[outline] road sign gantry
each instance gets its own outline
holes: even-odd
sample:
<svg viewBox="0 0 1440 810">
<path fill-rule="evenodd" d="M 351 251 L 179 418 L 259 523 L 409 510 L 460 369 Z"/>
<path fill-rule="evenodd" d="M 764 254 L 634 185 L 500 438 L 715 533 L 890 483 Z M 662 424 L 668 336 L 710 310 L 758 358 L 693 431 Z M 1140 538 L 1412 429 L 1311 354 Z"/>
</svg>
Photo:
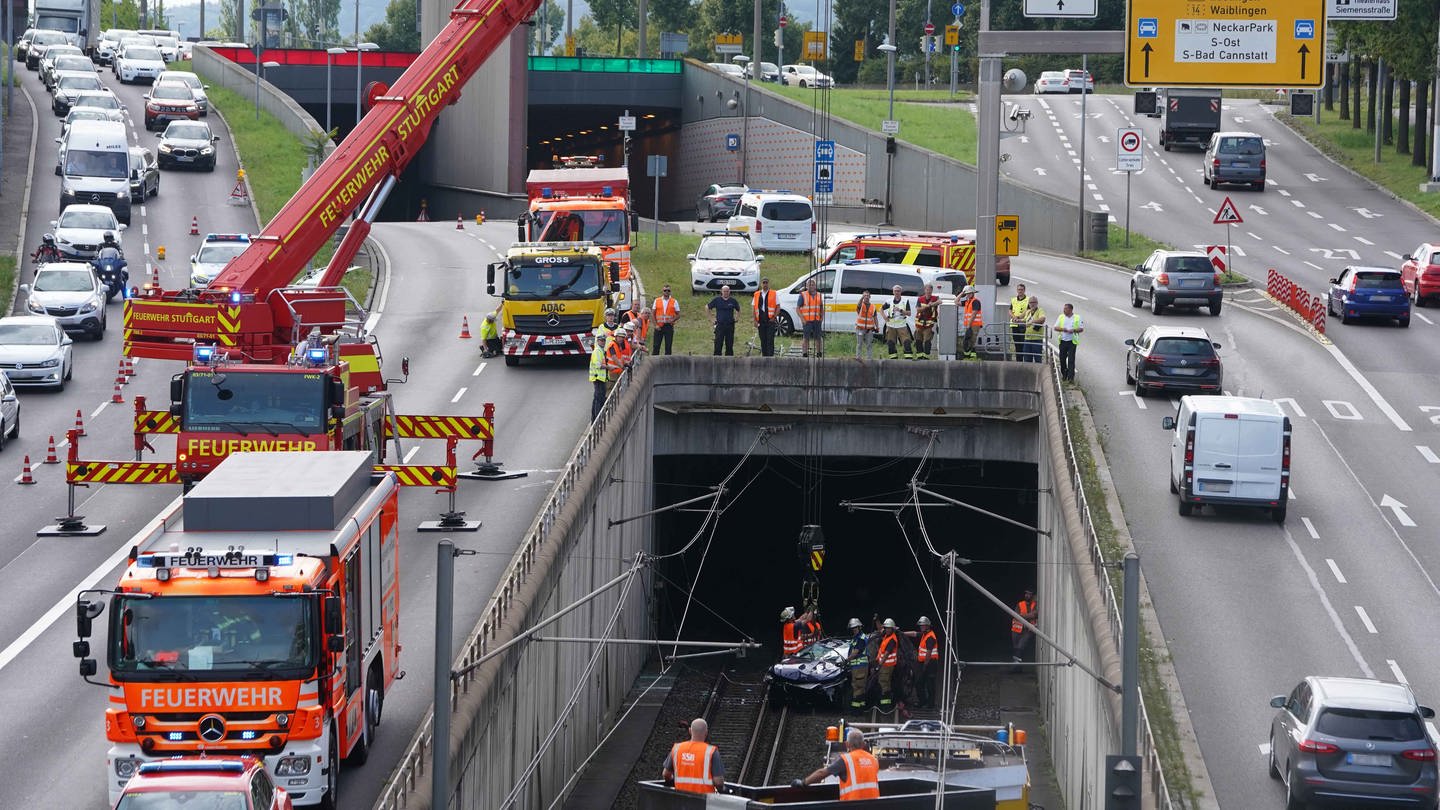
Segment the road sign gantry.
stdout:
<svg viewBox="0 0 1440 810">
<path fill-rule="evenodd" d="M 1209 3 L 1192 0 L 1131 0 L 1126 35 L 1126 85 L 1133 86 L 1273 87 L 1316 88 L 1323 86 L 1326 0 L 1252 0 L 1242 3 Z"/>
</svg>

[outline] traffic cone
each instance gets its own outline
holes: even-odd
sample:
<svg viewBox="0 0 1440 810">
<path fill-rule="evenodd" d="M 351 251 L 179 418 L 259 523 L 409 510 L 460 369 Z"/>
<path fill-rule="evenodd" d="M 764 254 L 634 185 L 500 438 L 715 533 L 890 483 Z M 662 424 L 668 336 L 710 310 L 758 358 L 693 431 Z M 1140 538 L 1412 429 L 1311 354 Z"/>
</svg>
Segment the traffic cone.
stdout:
<svg viewBox="0 0 1440 810">
<path fill-rule="evenodd" d="M 159 269 L 158 264 L 150 264 L 151 278 L 151 283 L 157 290 L 160 284 Z"/>
<path fill-rule="evenodd" d="M 198 215 L 192 215 L 192 222 L 190 229 L 189 235 L 195 236 L 199 236 Z"/>
<path fill-rule="evenodd" d="M 32 468 L 29 456 L 27 454 L 24 458 L 22 474 L 20 479 L 17 483 L 23 485 L 34 485 L 36 482 L 32 474 Z"/>
<path fill-rule="evenodd" d="M 482 210 L 477 216 L 477 224 L 481 224 L 483 225 L 486 219 L 486 213 Z"/>
<path fill-rule="evenodd" d="M 459 338 L 462 339 L 471 339 L 472 337 L 468 325 L 468 316 L 462 316 L 462 329 Z"/>
<path fill-rule="evenodd" d="M 463 216 L 457 214 L 456 230 L 464 230 L 463 220 Z"/>
<path fill-rule="evenodd" d="M 128 356 L 122 356 L 123 366 L 123 374 L 128 377 L 132 377 L 136 375 L 134 367 L 133 359 Z"/>
<path fill-rule="evenodd" d="M 56 464 L 61 463 L 59 459 L 54 435 L 50 435 L 48 441 L 47 455 L 43 463 L 46 464 Z"/>
<path fill-rule="evenodd" d="M 427 222 L 431 220 L 428 214 L 428 201 L 423 199 L 420 201 L 420 211 L 416 221 L 419 222 Z"/>
<path fill-rule="evenodd" d="M 121 388 L 123 384 L 123 377 L 117 377 L 115 383 L 112 396 L 111 403 L 122 404 L 125 402 Z"/>
<path fill-rule="evenodd" d="M 116 383 L 121 385 L 128 384 L 129 381 L 127 376 L 125 364 L 125 359 L 122 355 L 118 362 Z"/>
<path fill-rule="evenodd" d="M 74 429 L 77 436 L 86 436 L 83 420 L 82 411 L 77 408 Z"/>
</svg>

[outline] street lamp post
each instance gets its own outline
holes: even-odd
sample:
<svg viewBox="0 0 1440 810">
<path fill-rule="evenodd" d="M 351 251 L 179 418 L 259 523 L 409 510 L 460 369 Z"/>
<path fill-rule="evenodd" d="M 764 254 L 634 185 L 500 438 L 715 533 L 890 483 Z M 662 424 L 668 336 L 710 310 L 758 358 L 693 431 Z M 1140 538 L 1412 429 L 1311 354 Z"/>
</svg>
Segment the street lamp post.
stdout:
<svg viewBox="0 0 1440 810">
<path fill-rule="evenodd" d="M 362 101 L 363 86 L 362 81 L 362 74 L 363 52 L 379 50 L 379 46 L 371 42 L 360 42 L 354 47 L 357 57 L 356 90 L 356 104 L 355 121 L 357 126 L 363 114 Z"/>
<path fill-rule="evenodd" d="M 333 129 L 331 112 L 333 97 L 332 90 L 332 71 L 333 57 L 345 53 L 347 49 L 340 47 L 331 47 L 326 49 L 327 57 L 327 72 L 326 115 L 326 134 L 330 133 Z"/>
<path fill-rule="evenodd" d="M 743 115 L 741 153 L 740 182 L 748 186 L 747 173 L 749 110 L 751 71 L 747 69 L 751 59 L 742 53 L 732 56 L 732 61 L 740 64 L 745 73 L 745 93 L 743 105 Z"/>
<path fill-rule="evenodd" d="M 894 75 L 896 52 L 896 46 L 891 42 L 887 42 L 876 47 L 887 55 L 887 81 L 889 96 L 889 104 L 887 121 L 894 121 Z M 889 141 L 895 136 L 887 134 L 887 152 L 886 157 L 887 169 L 885 203 L 885 224 L 892 224 L 891 194 L 892 190 L 893 149 L 889 148 Z M 894 5 L 892 0 L 892 29 L 894 18 L 893 13 Z"/>
<path fill-rule="evenodd" d="M 255 112 L 256 120 L 259 120 L 260 114 L 260 101 L 262 70 L 274 67 L 279 67 L 281 63 L 274 61 L 270 61 L 260 62 L 259 58 L 262 52 L 261 48 L 258 44 L 256 50 L 257 56 L 255 101 Z"/>
</svg>

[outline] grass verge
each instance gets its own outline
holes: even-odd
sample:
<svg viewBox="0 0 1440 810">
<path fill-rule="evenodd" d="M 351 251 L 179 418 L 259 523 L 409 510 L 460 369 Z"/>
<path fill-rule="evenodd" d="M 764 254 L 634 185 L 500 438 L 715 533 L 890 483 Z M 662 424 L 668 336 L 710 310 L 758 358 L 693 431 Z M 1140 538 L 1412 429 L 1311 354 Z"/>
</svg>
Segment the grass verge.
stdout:
<svg viewBox="0 0 1440 810">
<path fill-rule="evenodd" d="M 12 288 L 15 283 L 17 264 L 14 255 L 0 255 L 0 314 L 9 314 L 11 303 L 10 297 Z"/>
<path fill-rule="evenodd" d="M 1166 687 L 1159 670 L 1163 653 L 1151 643 L 1149 635 L 1142 630 L 1139 653 L 1140 660 L 1141 694 L 1163 770 L 1172 796 L 1179 796 L 1188 807 L 1199 797 L 1181 747 L 1176 720 L 1166 693 Z M 1072 432 L 1072 442 L 1086 500 L 1091 506 L 1091 521 L 1106 561 L 1117 564 L 1127 549 L 1120 541 L 1108 509 L 1102 507 L 1107 499 L 1090 446 L 1088 434 L 1082 424 L 1079 406 L 1069 406 L 1067 413 Z M 1123 573 L 1117 565 L 1106 570 L 1118 599 L 1123 593 Z"/>
<path fill-rule="evenodd" d="M 223 115 L 247 176 L 253 197 L 262 222 L 269 222 L 298 190 L 302 170 L 308 165 L 304 144 L 284 127 L 278 119 L 263 110 L 256 116 L 254 103 L 225 88 L 213 85 L 207 92 L 211 105 Z M 362 304 L 366 302 L 374 280 L 373 273 L 365 267 L 356 267 L 345 274 L 340 283 Z M 311 266 L 322 266 L 334 253 L 334 244 L 331 240 L 311 260 Z M 190 62 L 178 62 L 176 70 L 191 70 Z"/>
<path fill-rule="evenodd" d="M 952 100 L 947 91 L 897 91 L 894 117 L 902 125 L 897 139 L 972 165 L 976 162 L 978 140 L 975 116 L 969 111 L 967 95 L 953 100 L 967 102 L 941 105 L 933 102 Z M 888 94 L 886 90 L 837 88 L 829 91 L 830 115 L 878 132 L 880 123 L 889 117 Z M 821 103 L 822 95 L 819 91 L 803 88 L 768 85 L 764 89 L 813 108 Z"/>
<path fill-rule="evenodd" d="M 1289 126 L 1332 160 L 1379 185 L 1432 216 L 1440 216 L 1440 194 L 1424 193 L 1419 190 L 1419 185 L 1429 180 L 1427 166 L 1412 166 L 1410 153 L 1398 153 L 1393 143 L 1382 144 L 1380 162 L 1374 160 L 1375 135 L 1364 128 L 1354 129 L 1350 120 L 1340 119 L 1337 111 L 1321 110 L 1321 122 L 1317 125 L 1312 118 L 1296 118 L 1285 112 L 1277 113 L 1277 118 Z"/>
</svg>

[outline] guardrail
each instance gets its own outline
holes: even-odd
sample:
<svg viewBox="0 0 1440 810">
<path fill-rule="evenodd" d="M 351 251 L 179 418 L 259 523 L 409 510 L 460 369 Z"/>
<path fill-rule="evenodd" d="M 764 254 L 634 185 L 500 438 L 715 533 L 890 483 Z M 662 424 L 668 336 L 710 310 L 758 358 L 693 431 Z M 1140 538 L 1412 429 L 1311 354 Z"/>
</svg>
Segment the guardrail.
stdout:
<svg viewBox="0 0 1440 810">
<path fill-rule="evenodd" d="M 1318 295 L 1311 295 L 1304 287 L 1272 268 L 1268 270 L 1266 289 L 1270 296 L 1308 321 L 1317 332 L 1324 334 L 1326 330 L 1327 305 L 1325 299 Z"/>
<path fill-rule="evenodd" d="M 539 550 L 551 539 L 550 532 L 612 420 L 625 418 L 625 414 L 617 414 L 618 404 L 644 362 L 645 353 L 638 352 L 630 370 L 620 376 L 592 425 L 581 437 L 523 539 L 480 618 L 477 628 L 462 645 L 461 653 L 454 666 L 465 670 L 491 649 L 498 628 L 504 625 L 516 594 L 534 569 Z M 376 803 L 375 810 L 403 810 L 409 806 L 409 794 L 425 779 L 431 754 L 434 716 L 432 706 Z M 451 683 L 451 706 L 458 706 L 458 698 L 477 677 L 477 668 Z"/>
<path fill-rule="evenodd" d="M 1090 506 L 1084 490 L 1084 482 L 1074 448 L 1074 437 L 1068 411 L 1068 403 L 1064 387 L 1059 377 L 1059 363 L 1051 362 L 1052 375 L 1061 423 L 1065 436 L 1065 457 L 1071 476 L 1083 527 L 1088 536 L 1091 558 L 1091 567 L 1105 601 L 1112 641 L 1118 651 L 1121 647 L 1121 636 L 1123 625 L 1120 611 L 1121 607 L 1107 572 L 1119 562 L 1107 560 L 1094 527 Z M 1138 753 L 1142 759 L 1142 771 L 1149 774 L 1149 795 L 1158 810 L 1174 810 L 1176 805 L 1171 796 L 1143 698 L 1139 703 Z M 1046 341 L 1046 355 L 1056 355 L 1055 343 Z"/>
</svg>

